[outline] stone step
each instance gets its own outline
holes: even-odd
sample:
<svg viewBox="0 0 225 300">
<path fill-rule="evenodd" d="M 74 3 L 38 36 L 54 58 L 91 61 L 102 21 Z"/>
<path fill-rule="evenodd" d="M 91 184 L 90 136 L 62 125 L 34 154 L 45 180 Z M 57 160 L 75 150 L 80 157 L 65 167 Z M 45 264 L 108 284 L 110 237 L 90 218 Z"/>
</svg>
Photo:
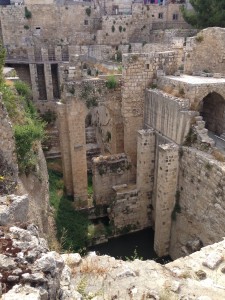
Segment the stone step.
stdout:
<svg viewBox="0 0 225 300">
<path fill-rule="evenodd" d="M 199 130 L 201 130 L 205 128 L 205 121 L 196 121 L 197 126 Z"/>
<path fill-rule="evenodd" d="M 203 117 L 201 116 L 196 116 L 195 119 L 196 123 L 198 121 L 202 121 L 203 119 Z"/>
<path fill-rule="evenodd" d="M 225 140 L 225 133 L 222 133 L 220 136 L 221 138 Z"/>
</svg>

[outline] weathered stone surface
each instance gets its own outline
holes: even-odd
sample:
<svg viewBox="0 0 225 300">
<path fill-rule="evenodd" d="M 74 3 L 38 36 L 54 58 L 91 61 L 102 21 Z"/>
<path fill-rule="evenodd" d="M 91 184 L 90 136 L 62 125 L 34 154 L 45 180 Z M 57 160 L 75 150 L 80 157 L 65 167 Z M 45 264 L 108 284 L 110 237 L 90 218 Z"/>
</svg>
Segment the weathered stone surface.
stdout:
<svg viewBox="0 0 225 300">
<path fill-rule="evenodd" d="M 5 256 L 7 255 L 0 254 L 0 269 L 3 270 L 9 270 L 7 269 L 11 270 L 15 268 L 16 266 L 16 264 L 13 258 L 9 257 Z"/>
<path fill-rule="evenodd" d="M 2 300 L 23 300 L 21 299 L 28 300 L 48 300 L 48 293 L 44 290 L 43 289 L 39 290 L 39 289 L 28 286 L 15 285 L 10 291 L 2 296 Z"/>
<path fill-rule="evenodd" d="M 77 265 L 79 265 L 81 263 L 82 259 L 79 253 L 65 253 L 67 254 L 62 254 L 61 256 L 66 264 L 70 266 Z"/>
<path fill-rule="evenodd" d="M 207 268 L 214 270 L 217 266 L 218 268 L 219 264 L 223 261 L 223 256 L 219 253 L 213 253 L 209 254 L 206 258 L 206 259 L 203 263 L 204 266 L 209 267 Z"/>
<path fill-rule="evenodd" d="M 21 196 L 11 195 L 9 196 L 5 196 L 0 198 L 1 205 L 0 208 L 0 225 L 11 225 L 16 223 L 17 222 L 26 222 L 28 219 L 28 211 L 29 201 L 27 195 Z"/>
</svg>

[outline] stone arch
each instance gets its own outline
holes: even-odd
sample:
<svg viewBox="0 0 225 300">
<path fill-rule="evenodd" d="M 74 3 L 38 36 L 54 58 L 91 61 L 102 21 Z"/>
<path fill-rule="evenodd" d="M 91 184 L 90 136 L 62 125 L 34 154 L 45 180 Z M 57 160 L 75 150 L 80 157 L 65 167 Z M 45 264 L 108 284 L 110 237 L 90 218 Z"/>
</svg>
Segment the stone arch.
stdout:
<svg viewBox="0 0 225 300">
<path fill-rule="evenodd" d="M 218 93 L 213 91 L 207 94 L 200 103 L 199 108 L 200 114 L 205 122 L 205 127 L 210 131 L 211 131 L 217 135 L 221 135 L 225 130 L 225 99 Z"/>
</svg>

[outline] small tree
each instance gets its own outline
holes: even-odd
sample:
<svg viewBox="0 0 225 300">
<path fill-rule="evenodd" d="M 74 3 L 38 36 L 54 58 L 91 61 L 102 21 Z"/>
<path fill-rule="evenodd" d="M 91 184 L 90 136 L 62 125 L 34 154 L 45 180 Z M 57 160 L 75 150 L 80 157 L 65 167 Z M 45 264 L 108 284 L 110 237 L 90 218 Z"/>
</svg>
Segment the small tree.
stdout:
<svg viewBox="0 0 225 300">
<path fill-rule="evenodd" d="M 31 10 L 30 12 L 26 6 L 25 8 L 25 18 L 30 19 L 32 18 L 32 15 Z"/>
<path fill-rule="evenodd" d="M 216 26 L 221 27 L 225 27 L 225 1 L 223 0 L 190 0 L 190 2 L 193 8 L 193 10 L 188 10 L 183 6 L 181 9 L 183 16 L 187 23 L 188 23 L 197 28 L 203 28 Z"/>
</svg>

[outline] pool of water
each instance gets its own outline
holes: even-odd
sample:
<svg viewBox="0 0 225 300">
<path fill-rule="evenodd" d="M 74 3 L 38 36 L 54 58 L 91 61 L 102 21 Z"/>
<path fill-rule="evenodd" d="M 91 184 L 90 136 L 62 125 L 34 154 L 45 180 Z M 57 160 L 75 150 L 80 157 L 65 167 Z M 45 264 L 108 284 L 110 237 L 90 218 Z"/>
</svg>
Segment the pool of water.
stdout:
<svg viewBox="0 0 225 300">
<path fill-rule="evenodd" d="M 172 260 L 168 257 L 158 258 L 158 257 L 153 248 L 154 242 L 154 231 L 149 228 L 141 231 L 110 239 L 107 243 L 96 245 L 89 248 L 90 251 L 96 251 L 100 255 L 109 255 L 121 259 L 125 260 L 138 258 L 144 260 L 153 259 L 160 263 L 166 263 Z"/>
</svg>

